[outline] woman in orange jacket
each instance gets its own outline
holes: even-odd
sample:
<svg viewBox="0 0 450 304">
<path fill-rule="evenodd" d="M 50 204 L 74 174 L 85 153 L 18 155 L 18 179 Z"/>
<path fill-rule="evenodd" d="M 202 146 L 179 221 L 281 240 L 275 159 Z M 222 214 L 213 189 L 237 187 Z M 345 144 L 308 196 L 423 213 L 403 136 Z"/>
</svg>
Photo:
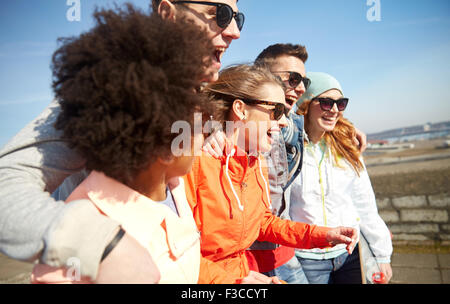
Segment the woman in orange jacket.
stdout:
<svg viewBox="0 0 450 304">
<path fill-rule="evenodd" d="M 184 177 L 187 197 L 193 211 L 194 217 L 201 234 L 201 250 L 204 257 L 214 262 L 226 270 L 230 277 L 245 277 L 250 273 L 245 252 L 255 240 L 272 242 L 296 248 L 323 248 L 346 242 L 348 251 L 352 252 L 356 237 L 356 232 L 353 228 L 339 227 L 333 229 L 284 220 L 273 215 L 270 210 L 271 206 L 268 184 L 268 174 L 265 161 L 261 154 L 270 151 L 273 138 L 286 123 L 285 114 L 285 96 L 281 81 L 264 68 L 246 65 L 239 65 L 223 70 L 218 81 L 205 87 L 205 91 L 212 101 L 219 104 L 220 113 L 216 113 L 216 118 L 223 123 L 229 143 L 225 148 L 224 155 L 219 159 L 204 155 L 195 159 L 191 172 Z"/>
</svg>

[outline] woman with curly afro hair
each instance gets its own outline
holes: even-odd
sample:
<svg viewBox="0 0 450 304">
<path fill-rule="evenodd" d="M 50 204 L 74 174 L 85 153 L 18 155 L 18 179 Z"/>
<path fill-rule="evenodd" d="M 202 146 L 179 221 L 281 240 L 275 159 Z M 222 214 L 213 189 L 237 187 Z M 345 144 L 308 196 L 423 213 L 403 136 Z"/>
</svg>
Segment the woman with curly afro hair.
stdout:
<svg viewBox="0 0 450 304">
<path fill-rule="evenodd" d="M 95 12 L 96 27 L 76 38 L 61 39 L 62 44 L 53 57 L 53 88 L 60 104 L 61 110 L 56 121 L 56 128 L 61 130 L 70 147 L 80 153 L 86 159 L 86 169 L 91 173 L 67 198 L 66 203 L 82 199 L 88 199 L 100 213 L 120 223 L 121 229 L 103 255 L 102 260 L 107 258 L 109 251 L 125 233 L 134 238 L 151 254 L 159 273 L 156 283 L 198 283 L 201 268 L 203 281 L 219 280 L 226 277 L 226 273 L 200 256 L 200 236 L 186 199 L 183 181 L 180 177 L 190 171 L 195 151 L 191 150 L 191 156 L 174 156 L 171 152 L 171 144 L 176 134 L 171 134 L 171 125 L 178 121 L 192 122 L 195 112 L 213 113 L 213 105 L 201 94 L 196 93 L 208 64 L 206 59 L 212 47 L 204 32 L 188 21 L 168 22 L 155 15 L 148 16 L 129 5 L 124 9 L 104 10 Z M 37 263 L 31 276 L 34 283 L 90 283 L 90 278 L 69 273 L 67 268 L 59 268 Z M 199 138 L 203 143 L 203 134 L 195 134 Z"/>
</svg>

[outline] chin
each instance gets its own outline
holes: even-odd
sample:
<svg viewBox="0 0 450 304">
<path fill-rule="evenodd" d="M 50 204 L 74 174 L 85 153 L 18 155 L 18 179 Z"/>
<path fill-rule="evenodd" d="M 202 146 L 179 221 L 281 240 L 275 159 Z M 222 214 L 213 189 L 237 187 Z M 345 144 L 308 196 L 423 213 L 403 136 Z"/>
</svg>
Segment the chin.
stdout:
<svg viewBox="0 0 450 304">
<path fill-rule="evenodd" d="M 322 123 L 320 124 L 319 124 L 321 129 L 325 132 L 329 132 L 333 131 L 336 125 L 336 123 L 335 123 L 332 125 Z"/>
<path fill-rule="evenodd" d="M 210 82 L 216 82 L 219 78 L 219 74 L 218 72 L 214 72 L 212 76 L 211 77 Z"/>
<path fill-rule="evenodd" d="M 219 72 L 218 70 L 212 71 L 214 70 L 211 70 L 207 72 L 203 80 L 201 81 L 209 83 L 216 82 L 218 80 L 219 76 Z"/>
</svg>

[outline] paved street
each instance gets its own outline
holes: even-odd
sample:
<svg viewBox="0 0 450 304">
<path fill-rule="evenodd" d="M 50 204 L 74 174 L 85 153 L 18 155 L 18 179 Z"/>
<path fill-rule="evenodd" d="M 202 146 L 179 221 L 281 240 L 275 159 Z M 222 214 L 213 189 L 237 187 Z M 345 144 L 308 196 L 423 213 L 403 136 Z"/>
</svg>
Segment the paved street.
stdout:
<svg viewBox="0 0 450 304">
<path fill-rule="evenodd" d="M 450 254 L 435 254 L 431 253 L 427 254 L 409 253 L 394 253 L 392 260 L 393 273 L 392 284 L 450 284 Z M 29 283 L 29 275 L 32 268 L 32 264 L 18 262 L 10 259 L 0 254 L 0 284 L 22 284 Z"/>
</svg>

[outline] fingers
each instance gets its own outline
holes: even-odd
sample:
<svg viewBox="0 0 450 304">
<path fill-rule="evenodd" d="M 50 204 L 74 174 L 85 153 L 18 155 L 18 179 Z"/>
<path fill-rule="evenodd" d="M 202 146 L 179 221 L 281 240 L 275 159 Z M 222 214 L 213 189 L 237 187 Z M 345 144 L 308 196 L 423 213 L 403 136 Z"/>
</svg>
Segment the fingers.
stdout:
<svg viewBox="0 0 450 304">
<path fill-rule="evenodd" d="M 331 229 L 328 234 L 327 236 L 327 240 L 333 245 L 342 244 L 347 244 L 346 249 L 350 255 L 353 251 L 356 245 L 357 237 L 357 233 L 356 229 L 348 227 L 336 227 L 338 228 Z"/>
<path fill-rule="evenodd" d="M 349 246 L 352 242 L 352 238 L 348 237 L 344 235 L 336 235 L 334 239 L 333 243 L 338 244 L 340 243 L 349 244 Z"/>
<path fill-rule="evenodd" d="M 259 273 L 254 271 L 250 271 L 247 277 L 243 278 L 240 282 L 240 284 L 282 284 L 282 283 L 276 276 L 274 277 L 269 277 L 261 273 Z"/>
<path fill-rule="evenodd" d="M 271 284 L 283 284 L 281 280 L 276 276 L 272 276 L 274 277 L 269 277 L 272 279 Z"/>
<path fill-rule="evenodd" d="M 256 280 L 264 284 L 270 284 L 272 282 L 272 278 L 269 277 L 261 273 L 253 271 L 250 271 L 249 274 L 249 276 L 251 276 Z"/>
<path fill-rule="evenodd" d="M 353 228 L 347 227 L 340 227 L 341 232 L 344 237 L 344 243 L 348 244 L 346 248 L 347 252 L 351 255 L 356 245 L 357 239 L 357 230 Z"/>
<path fill-rule="evenodd" d="M 347 251 L 350 255 L 352 254 L 354 249 L 356 245 L 356 239 L 352 239 L 352 242 L 351 243 L 347 245 L 346 249 Z"/>
<path fill-rule="evenodd" d="M 383 283 L 386 284 L 391 280 L 392 276 L 392 269 L 390 264 L 380 264 L 380 271 L 385 275 L 385 279 Z"/>
<path fill-rule="evenodd" d="M 226 143 L 226 139 L 225 134 L 221 131 L 216 131 L 217 135 L 215 137 L 216 141 L 218 145 L 219 150 L 220 148 L 220 152 L 221 154 L 224 148 Z"/>
<path fill-rule="evenodd" d="M 361 147 L 360 143 L 356 137 L 354 137 L 353 140 L 353 144 L 357 146 L 358 147 L 360 152 L 361 152 Z"/>
<path fill-rule="evenodd" d="M 216 131 L 216 132 L 210 135 L 205 141 L 202 150 L 206 153 L 213 157 L 218 158 L 222 156 L 223 154 L 223 150 L 225 146 L 225 135 L 220 131 Z"/>
<path fill-rule="evenodd" d="M 202 147 L 202 151 L 207 154 L 213 157 L 218 158 L 220 157 L 211 146 L 211 144 L 205 142 L 204 146 Z"/>
<path fill-rule="evenodd" d="M 367 147 L 367 138 L 366 134 L 359 130 L 360 129 L 355 128 L 356 135 L 356 139 L 354 139 L 354 141 L 359 147 L 359 149 L 361 153 L 365 151 Z"/>
</svg>

